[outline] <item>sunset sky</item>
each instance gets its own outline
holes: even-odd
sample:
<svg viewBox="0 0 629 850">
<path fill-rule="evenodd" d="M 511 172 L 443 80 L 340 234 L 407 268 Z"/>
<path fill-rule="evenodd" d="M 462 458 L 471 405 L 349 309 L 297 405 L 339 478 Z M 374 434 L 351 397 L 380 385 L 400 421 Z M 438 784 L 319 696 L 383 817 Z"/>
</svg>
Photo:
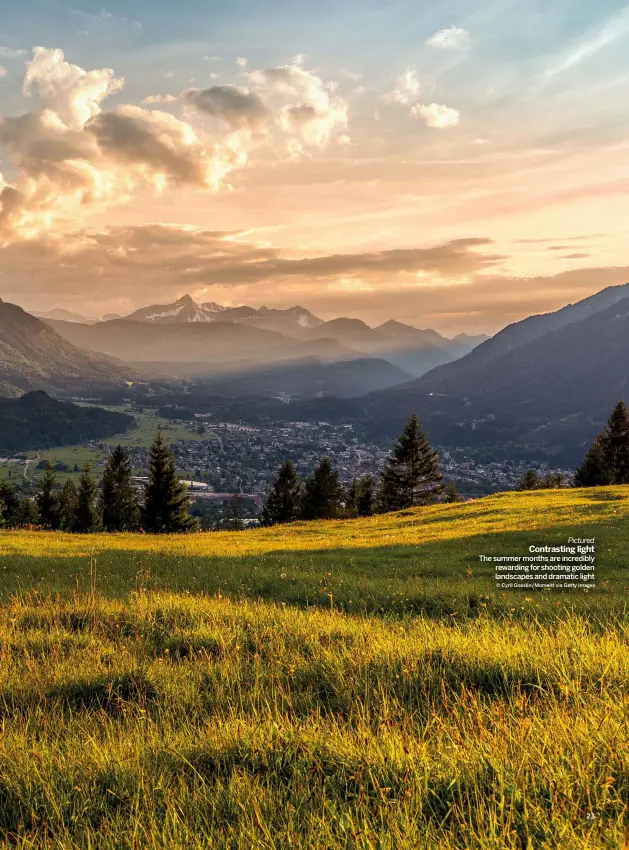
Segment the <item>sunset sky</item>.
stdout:
<svg viewBox="0 0 629 850">
<path fill-rule="evenodd" d="M 275 307 L 303 306 L 325 319 L 348 314 L 374 325 L 390 318 L 452 334 L 490 332 L 531 313 L 548 311 L 629 279 L 629 5 L 609 0 L 443 0 L 436 2 L 237 0 L 106 0 L 22 0 L 2 16 L 0 32 L 0 297 L 33 310 L 62 307 L 95 316 L 170 301 L 188 292 L 200 301 Z"/>
</svg>

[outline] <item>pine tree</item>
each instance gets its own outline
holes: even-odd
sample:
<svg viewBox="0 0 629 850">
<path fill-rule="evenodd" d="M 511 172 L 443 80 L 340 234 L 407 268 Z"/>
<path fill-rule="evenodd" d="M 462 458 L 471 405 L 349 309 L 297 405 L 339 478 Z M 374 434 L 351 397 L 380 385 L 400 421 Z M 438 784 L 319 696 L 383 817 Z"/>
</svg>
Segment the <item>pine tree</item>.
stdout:
<svg viewBox="0 0 629 850">
<path fill-rule="evenodd" d="M 139 526 L 139 507 L 132 481 L 132 470 L 130 457 L 120 444 L 118 445 L 108 459 L 103 476 L 101 498 L 102 523 L 105 531 L 110 532 L 135 531 Z"/>
<path fill-rule="evenodd" d="M 100 519 L 97 504 L 97 485 L 95 480 L 92 476 L 89 464 L 86 464 L 82 472 L 77 493 L 77 500 L 73 530 L 79 533 L 88 533 L 97 530 L 100 526 Z"/>
<path fill-rule="evenodd" d="M 57 530 L 60 524 L 59 505 L 59 501 L 55 491 L 56 477 L 51 465 L 47 462 L 45 468 L 44 476 L 42 482 L 41 489 L 36 499 L 39 520 L 39 524 L 46 529 Z"/>
<path fill-rule="evenodd" d="M 596 438 L 576 473 L 574 483 L 576 487 L 582 487 L 603 486 L 613 484 L 629 484 L 629 411 L 624 401 L 619 401 L 612 412 L 605 428 Z"/>
<path fill-rule="evenodd" d="M 326 457 L 318 464 L 313 473 L 305 482 L 300 511 L 300 518 L 305 520 L 322 519 L 331 519 L 339 516 L 343 508 L 344 490 L 339 480 L 338 473 L 332 466 L 330 459 Z"/>
<path fill-rule="evenodd" d="M 232 530 L 243 530 L 245 527 L 244 520 L 245 508 L 245 504 L 241 494 L 239 492 L 232 495 L 228 506 L 227 527 Z"/>
<path fill-rule="evenodd" d="M 27 527 L 33 525 L 37 525 L 39 519 L 37 505 L 36 501 L 28 496 L 24 496 L 20 501 L 20 505 L 18 513 L 17 526 L 21 528 Z"/>
<path fill-rule="evenodd" d="M 601 435 L 598 436 L 588 451 L 582 463 L 577 470 L 574 481 L 574 487 L 591 487 L 608 485 L 612 483 L 612 473 L 609 467 L 605 449 Z"/>
<path fill-rule="evenodd" d="M 462 500 L 454 481 L 450 481 L 446 488 L 444 502 L 447 503 L 456 503 Z"/>
<path fill-rule="evenodd" d="M 180 482 L 176 473 L 174 458 L 159 429 L 150 451 L 149 464 L 149 480 L 145 489 L 145 498 L 142 513 L 142 522 L 145 530 L 154 533 L 173 533 L 189 531 L 195 526 L 195 519 L 189 515 L 189 500 L 186 490 L 186 485 Z"/>
<path fill-rule="evenodd" d="M 294 464 L 290 459 L 282 464 L 274 481 L 268 493 L 261 517 L 261 524 L 267 526 L 293 522 L 298 518 L 302 495 L 302 488 Z"/>
<path fill-rule="evenodd" d="M 74 530 L 78 501 L 78 496 L 76 487 L 73 478 L 68 478 L 64 485 L 58 498 L 59 504 L 59 511 L 60 529 L 70 531 Z"/>
<path fill-rule="evenodd" d="M 538 489 L 540 485 L 540 478 L 538 472 L 533 469 L 529 469 L 524 473 L 517 486 L 517 490 L 522 491 L 528 491 Z"/>
<path fill-rule="evenodd" d="M 398 510 L 434 502 L 443 492 L 443 476 L 439 467 L 439 457 L 437 452 L 431 448 L 426 434 L 421 427 L 417 415 L 413 414 L 407 422 L 403 432 L 396 443 L 381 475 L 381 481 L 378 499 L 379 509 L 384 512 Z"/>
<path fill-rule="evenodd" d="M 601 436 L 601 440 L 607 465 L 611 473 L 611 484 L 629 484 L 629 411 L 624 401 L 619 401 L 615 407 Z"/>
<path fill-rule="evenodd" d="M 18 524 L 18 520 L 20 505 L 20 500 L 14 489 L 8 482 L 4 480 L 0 482 L 0 528 L 14 528 Z"/>
<path fill-rule="evenodd" d="M 370 475 L 366 475 L 354 481 L 352 486 L 356 488 L 351 504 L 355 507 L 356 515 L 359 517 L 373 516 L 375 503 L 375 479 Z"/>
</svg>

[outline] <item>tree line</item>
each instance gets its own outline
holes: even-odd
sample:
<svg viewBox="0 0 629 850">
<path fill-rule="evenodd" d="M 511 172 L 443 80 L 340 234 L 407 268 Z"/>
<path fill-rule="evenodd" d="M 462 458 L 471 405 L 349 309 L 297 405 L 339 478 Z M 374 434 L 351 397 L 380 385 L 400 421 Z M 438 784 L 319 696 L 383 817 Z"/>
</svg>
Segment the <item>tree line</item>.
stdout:
<svg viewBox="0 0 629 850">
<path fill-rule="evenodd" d="M 438 454 L 431 446 L 415 413 L 407 422 L 381 472 L 379 482 L 371 474 L 354 480 L 346 491 L 329 458 L 324 458 L 304 482 L 300 482 L 293 462 L 289 459 L 282 465 L 268 493 L 261 517 L 261 524 L 267 526 L 304 520 L 362 517 L 433 503 L 444 494 L 443 474 L 440 469 Z M 457 501 L 459 497 L 452 483 L 446 493 L 446 501 Z"/>
<path fill-rule="evenodd" d="M 576 472 L 573 484 L 577 488 L 629 484 L 629 409 L 624 401 L 620 400 L 615 406 L 604 429 L 597 435 Z M 563 476 L 550 473 L 541 477 L 535 470 L 530 469 L 523 476 L 518 486 L 518 490 L 548 489 L 564 486 Z"/>
<path fill-rule="evenodd" d="M 140 531 L 151 533 L 177 533 L 195 530 L 199 523 L 191 515 L 186 485 L 179 481 L 172 452 L 164 440 L 160 429 L 150 450 L 148 479 L 141 499 L 133 485 L 131 459 L 120 444 L 113 450 L 106 464 L 100 489 L 87 464 L 77 486 L 71 478 L 58 491 L 55 472 L 47 463 L 40 490 L 35 499 L 20 496 L 8 481 L 0 481 L 0 529 L 32 526 L 78 533 Z M 322 458 L 306 481 L 300 481 L 293 461 L 285 461 L 268 491 L 260 519 L 261 524 L 267 526 L 305 520 L 363 517 L 430 504 L 437 501 L 456 502 L 460 497 L 453 482 L 445 487 L 438 454 L 431 446 L 417 416 L 413 413 L 391 450 L 377 481 L 371 474 L 354 480 L 348 488 L 344 487 L 329 457 Z M 574 477 L 574 487 L 587 487 L 629 484 L 629 410 L 623 400 L 615 406 L 604 430 L 595 439 Z M 541 477 L 535 470 L 527 470 L 517 487 L 521 490 L 557 488 L 565 485 L 563 476 L 550 473 Z"/>
<path fill-rule="evenodd" d="M 36 525 L 48 530 L 58 530 L 76 533 L 142 531 L 153 533 L 173 533 L 194 530 L 197 521 L 189 515 L 189 502 L 186 485 L 181 483 L 176 472 L 174 457 L 159 429 L 150 451 L 148 480 L 144 488 L 143 499 L 139 498 L 132 480 L 132 469 L 130 455 L 119 445 L 111 453 L 105 466 L 100 491 L 88 464 L 84 468 L 77 487 L 73 479 L 69 478 L 61 490 L 57 490 L 55 470 L 47 463 L 39 493 L 34 500 L 27 496 L 21 498 L 7 481 L 0 482 L 0 527 L 12 528 Z"/>
</svg>

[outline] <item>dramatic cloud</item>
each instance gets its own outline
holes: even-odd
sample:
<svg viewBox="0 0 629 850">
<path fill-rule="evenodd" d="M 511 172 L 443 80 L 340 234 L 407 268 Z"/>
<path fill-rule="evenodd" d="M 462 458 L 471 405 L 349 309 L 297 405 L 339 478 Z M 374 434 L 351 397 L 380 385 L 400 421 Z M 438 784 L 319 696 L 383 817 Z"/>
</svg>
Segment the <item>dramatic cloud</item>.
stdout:
<svg viewBox="0 0 629 850">
<path fill-rule="evenodd" d="M 46 296 L 66 305 L 78 296 L 84 301 L 94 297 L 93 309 L 100 312 L 119 311 L 123 302 L 133 309 L 148 300 L 169 299 L 187 291 L 196 294 L 208 288 L 223 293 L 237 290 L 244 299 L 277 298 L 281 289 L 295 287 L 314 297 L 326 290 L 334 300 L 334 292 L 350 289 L 357 291 L 392 290 L 400 286 L 411 294 L 430 281 L 446 285 L 454 281 L 466 280 L 500 263 L 503 257 L 486 251 L 491 242 L 484 239 L 461 239 L 433 247 L 298 258 L 290 258 L 270 245 L 244 241 L 246 234 L 209 231 L 172 225 L 146 225 L 131 227 L 113 227 L 94 233 L 79 232 L 61 237 L 47 234 L 32 242 L 12 242 L 0 249 L 0 286 L 4 297 L 28 304 L 28 300 Z M 85 283 L 90 280 L 91 293 L 85 293 Z"/>
<path fill-rule="evenodd" d="M 337 92 L 336 83 L 325 83 L 321 78 L 302 67 L 303 56 L 298 55 L 290 65 L 284 65 L 251 72 L 249 76 L 250 84 L 265 100 L 270 110 L 274 113 L 276 126 L 288 137 L 289 152 L 294 155 L 306 152 L 308 148 L 324 148 L 336 134 L 342 134 L 348 123 L 348 104 Z"/>
<path fill-rule="evenodd" d="M 183 120 L 168 112 L 126 104 L 104 110 L 103 101 L 122 90 L 123 82 L 111 69 L 85 70 L 66 61 L 62 51 L 37 47 L 26 67 L 23 89 L 25 96 L 36 95 L 38 103 L 32 111 L 18 117 L 0 116 L 0 144 L 8 148 L 18 178 L 11 186 L 0 174 L 0 230 L 3 238 L 29 238 L 57 223 L 66 225 L 92 211 L 129 200 L 140 189 L 160 191 L 170 186 L 186 185 L 219 192 L 231 172 L 245 166 L 254 147 L 270 122 L 283 136 L 288 155 L 304 154 L 308 148 L 323 148 L 335 135 L 348 142 L 342 131 L 347 125 L 347 104 L 335 92 L 335 87 L 296 64 L 251 72 L 251 87 L 219 86 L 185 91 L 180 100 L 194 105 L 199 113 L 210 114 L 228 124 L 216 136 L 190 124 L 191 114 Z M 144 105 L 175 104 L 179 99 L 171 95 L 154 95 L 145 99 Z"/>
<path fill-rule="evenodd" d="M 27 309 L 72 308 L 80 297 L 83 312 L 100 315 L 108 312 L 125 313 L 149 303 L 166 303 L 188 292 L 198 299 L 285 307 L 300 302 L 322 316 L 354 315 L 374 324 L 391 317 L 420 326 L 435 325 L 442 330 L 472 328 L 491 330 L 535 312 L 551 310 L 629 278 L 628 268 L 595 268 L 575 270 L 551 276 L 508 277 L 500 270 L 503 257 L 493 252 L 491 240 L 474 238 L 455 240 L 431 247 L 292 258 L 270 245 L 245 241 L 247 235 L 163 224 L 109 228 L 95 233 L 79 232 L 61 237 L 47 234 L 31 242 L 13 242 L 0 248 L 0 288 L 5 299 L 23 304 Z"/>
<path fill-rule="evenodd" d="M 427 40 L 427 44 L 433 47 L 446 50 L 460 50 L 469 46 L 471 40 L 469 32 L 464 29 L 453 26 L 452 27 L 438 31 Z"/>
<path fill-rule="evenodd" d="M 247 128 L 257 132 L 266 128 L 270 115 L 269 111 L 260 96 L 246 88 L 227 85 L 217 85 L 202 90 L 196 89 L 187 90 L 185 97 L 199 110 L 226 122 L 233 129 Z"/>
<path fill-rule="evenodd" d="M 385 102 L 407 105 L 417 100 L 420 94 L 421 88 L 417 73 L 416 67 L 412 65 L 407 68 L 405 72 L 396 78 L 396 83 L 395 88 L 384 96 Z"/>
<path fill-rule="evenodd" d="M 439 129 L 445 129 L 454 127 L 458 125 L 461 116 L 457 110 L 433 103 L 429 105 L 417 105 L 411 108 L 411 114 L 424 120 L 429 127 Z"/>
</svg>

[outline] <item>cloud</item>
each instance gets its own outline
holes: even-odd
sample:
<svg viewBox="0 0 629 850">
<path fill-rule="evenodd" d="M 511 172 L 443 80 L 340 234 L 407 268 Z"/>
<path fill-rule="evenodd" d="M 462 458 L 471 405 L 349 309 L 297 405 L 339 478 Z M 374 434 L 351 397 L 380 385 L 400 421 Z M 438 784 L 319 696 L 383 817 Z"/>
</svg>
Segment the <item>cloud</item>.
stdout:
<svg viewBox="0 0 629 850">
<path fill-rule="evenodd" d="M 440 30 L 427 39 L 427 44 L 432 47 L 445 50 L 459 50 L 464 49 L 469 46 L 471 40 L 470 33 L 463 28 L 452 26 L 452 27 Z"/>
<path fill-rule="evenodd" d="M 419 104 L 412 107 L 410 112 L 413 116 L 422 118 L 426 123 L 428 127 L 439 129 L 453 128 L 459 124 L 460 114 L 457 110 L 444 106 L 433 103 L 429 105 L 423 105 Z"/>
<path fill-rule="evenodd" d="M 349 141 L 343 132 L 347 123 L 347 103 L 336 94 L 335 84 L 324 84 L 320 78 L 295 64 L 250 73 L 251 87 L 220 86 L 189 90 L 180 95 L 201 112 L 222 119 L 229 127 L 209 133 L 189 122 L 195 117 L 188 113 L 183 120 L 168 112 L 124 103 L 107 109 L 103 101 L 122 90 L 124 81 L 107 68 L 88 71 L 66 61 L 62 50 L 36 47 L 26 67 L 23 90 L 36 101 L 31 112 L 18 116 L 0 116 L 0 144 L 8 148 L 17 179 L 10 187 L 0 173 L 0 238 L 31 238 L 44 229 L 58 225 L 66 228 L 89 212 L 100 212 L 109 205 L 127 202 L 136 192 L 145 188 L 158 192 L 170 186 L 191 186 L 216 192 L 228 187 L 227 178 L 232 171 L 245 167 L 268 121 L 277 132 L 266 141 L 270 142 L 282 135 L 285 155 L 305 154 L 309 148 L 322 148 L 335 137 Z M 173 95 L 151 95 L 144 100 L 145 107 L 177 100 Z"/>
<path fill-rule="evenodd" d="M 337 92 L 337 86 L 334 82 L 326 83 L 318 76 L 302 67 L 300 63 L 293 63 L 250 72 L 249 78 L 252 88 L 258 92 L 274 115 L 275 124 L 288 138 L 288 148 L 291 154 L 298 155 L 306 152 L 308 148 L 324 148 L 338 132 L 344 134 L 348 121 L 348 104 Z M 302 56 L 295 57 L 301 61 Z"/>
<path fill-rule="evenodd" d="M 204 89 L 190 89 L 184 94 L 188 101 L 201 111 L 226 122 L 232 129 L 247 128 L 259 131 L 265 129 L 269 119 L 269 111 L 260 96 L 246 88 L 227 85 L 217 85 Z"/>
<path fill-rule="evenodd" d="M 62 50 L 51 50 L 41 47 L 35 47 L 33 51 L 33 59 L 27 64 L 23 87 L 24 94 L 30 95 L 34 86 L 37 88 L 40 102 L 43 108 L 54 112 L 67 126 L 75 128 L 83 127 L 88 120 L 99 114 L 101 102 L 107 97 L 123 88 L 123 80 L 115 77 L 112 69 L 93 70 L 88 72 L 77 66 L 66 62 Z"/>
<path fill-rule="evenodd" d="M 244 68 L 248 65 L 248 60 L 244 57 L 238 57 L 236 60 L 236 64 L 240 67 Z"/>
<path fill-rule="evenodd" d="M 314 297 L 329 287 L 334 290 L 360 287 L 364 291 L 406 288 L 409 298 L 418 298 L 417 276 L 420 272 L 433 282 L 447 283 L 451 278 L 466 280 L 497 265 L 503 258 L 487 250 L 491 245 L 490 240 L 474 238 L 457 240 L 433 247 L 319 256 L 295 259 L 269 244 L 245 241 L 246 234 L 203 230 L 195 228 L 161 224 L 157 225 L 111 227 L 98 232 L 79 231 L 61 236 L 48 233 L 28 242 L 13 242 L 0 247 L 0 285 L 4 297 L 24 303 L 38 301 L 43 297 L 64 303 L 76 300 L 98 299 L 104 312 L 115 311 L 117 302 L 131 299 L 130 309 L 149 301 L 168 299 L 182 291 L 197 292 L 206 287 L 222 292 L 234 288 L 256 299 L 290 297 L 291 287 L 297 287 Z"/>
<path fill-rule="evenodd" d="M 6 77 L 8 73 L 8 71 L 6 67 L 0 65 L 0 78 Z"/>
<path fill-rule="evenodd" d="M 179 100 L 176 96 L 168 94 L 166 95 L 156 94 L 158 95 L 151 95 L 143 99 L 142 102 L 144 104 L 163 104 L 176 102 Z"/>
<path fill-rule="evenodd" d="M 625 5 L 622 9 L 611 16 L 601 25 L 589 30 L 583 37 L 557 60 L 547 67 L 543 76 L 547 82 L 551 81 L 554 77 L 579 65 L 605 48 L 629 34 L 629 7 Z"/>
<path fill-rule="evenodd" d="M 22 49 L 17 49 L 11 48 L 4 46 L 0 46 L 0 58 L 5 59 L 9 59 L 18 58 L 27 55 L 27 51 Z"/>
<path fill-rule="evenodd" d="M 149 303 L 166 303 L 186 291 L 203 300 L 263 303 L 283 308 L 300 302 L 318 314 L 357 316 L 375 324 L 390 317 L 422 326 L 492 330 L 531 314 L 552 310 L 629 279 L 629 268 L 582 268 L 554 275 L 525 278 L 500 274 L 501 256 L 493 252 L 491 240 L 476 238 L 461 239 L 429 247 L 307 257 L 295 260 L 271 245 L 247 241 L 246 233 L 213 231 L 164 224 L 110 227 L 98 232 L 80 231 L 62 236 L 48 233 L 28 242 L 12 242 L 0 247 L 0 286 L 4 298 L 32 309 L 65 306 L 96 314 L 111 312 L 125 313 Z"/>
<path fill-rule="evenodd" d="M 410 65 L 401 75 L 396 78 L 396 84 L 394 89 L 382 98 L 387 102 L 405 105 L 413 102 L 418 99 L 421 91 L 420 83 L 417 74 L 417 70 L 415 65 Z"/>
</svg>

